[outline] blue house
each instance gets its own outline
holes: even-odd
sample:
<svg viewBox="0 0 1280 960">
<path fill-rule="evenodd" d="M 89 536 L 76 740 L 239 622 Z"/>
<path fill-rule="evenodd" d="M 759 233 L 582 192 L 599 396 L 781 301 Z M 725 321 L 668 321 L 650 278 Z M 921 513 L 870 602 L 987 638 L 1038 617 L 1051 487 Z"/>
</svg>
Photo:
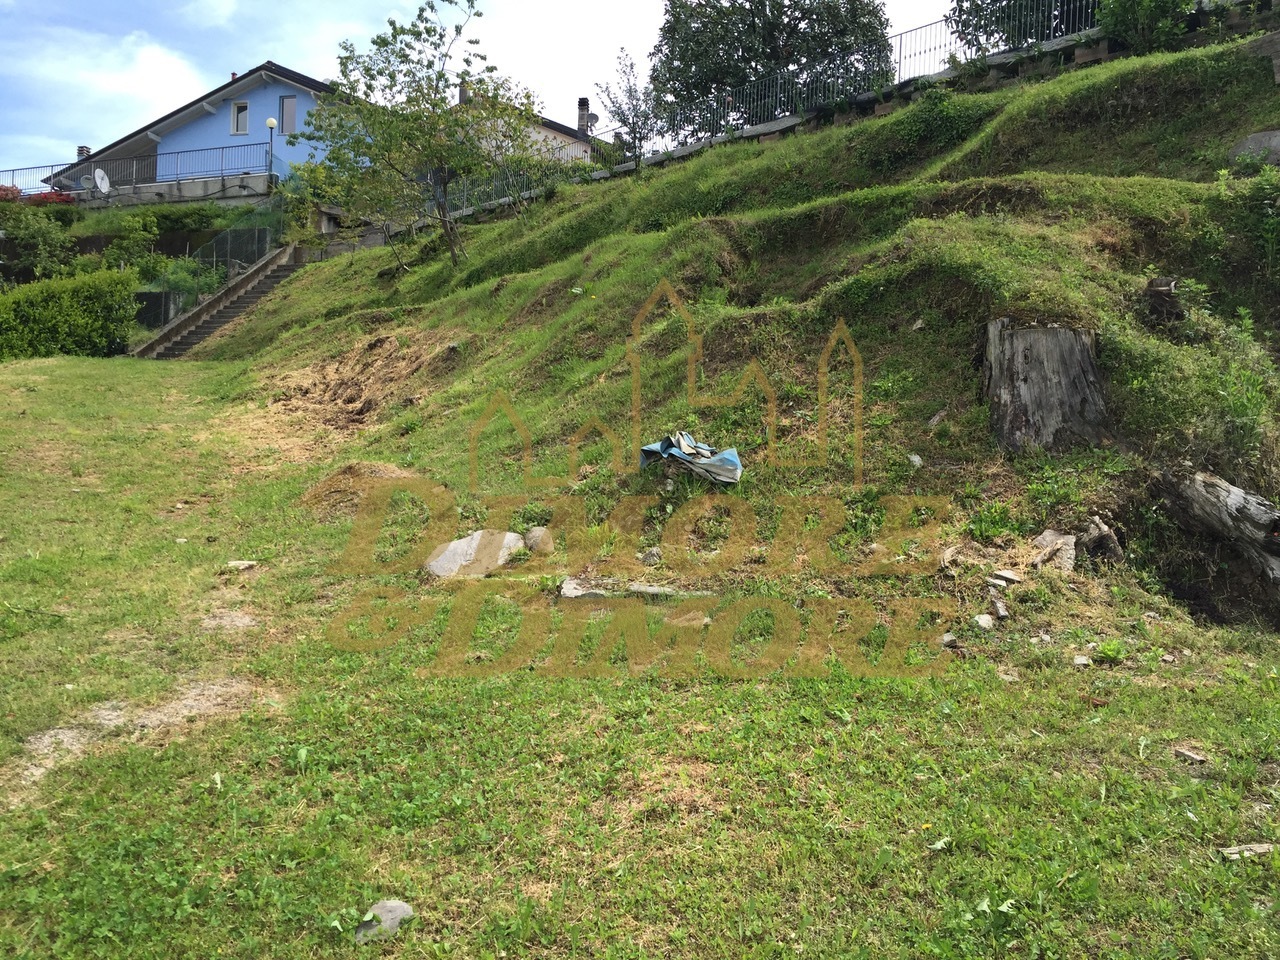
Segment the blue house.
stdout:
<svg viewBox="0 0 1280 960">
<path fill-rule="evenodd" d="M 106 174 L 110 195 L 129 194 L 141 201 L 226 200 L 237 201 L 269 192 L 270 176 L 287 177 L 291 163 L 306 161 L 313 147 L 308 144 L 288 145 L 288 134 L 303 130 L 308 113 L 317 106 L 317 96 L 331 89 L 326 83 L 267 61 L 166 115 L 100 149 L 78 148 L 76 163 L 58 170 L 44 182 L 55 188 L 80 194 L 86 201 L 102 194 L 94 181 L 98 170 Z"/>
</svg>

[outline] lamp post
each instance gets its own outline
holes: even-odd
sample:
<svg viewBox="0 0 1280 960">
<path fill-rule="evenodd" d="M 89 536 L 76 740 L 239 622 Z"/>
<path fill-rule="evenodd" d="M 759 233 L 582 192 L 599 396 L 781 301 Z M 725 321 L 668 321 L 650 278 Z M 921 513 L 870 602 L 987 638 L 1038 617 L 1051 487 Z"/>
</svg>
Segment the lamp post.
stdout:
<svg viewBox="0 0 1280 960">
<path fill-rule="evenodd" d="M 267 167 L 268 179 L 268 192 L 271 192 L 274 184 L 274 135 L 277 124 L 277 120 L 273 117 L 269 117 L 266 121 L 266 125 L 269 130 L 269 146 Z"/>
</svg>

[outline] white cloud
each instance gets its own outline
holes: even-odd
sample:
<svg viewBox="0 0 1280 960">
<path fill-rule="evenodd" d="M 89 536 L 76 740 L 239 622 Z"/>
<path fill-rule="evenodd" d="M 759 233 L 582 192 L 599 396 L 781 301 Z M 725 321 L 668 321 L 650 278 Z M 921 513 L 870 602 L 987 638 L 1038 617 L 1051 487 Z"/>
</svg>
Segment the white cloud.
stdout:
<svg viewBox="0 0 1280 960">
<path fill-rule="evenodd" d="M 86 31 L 60 29 L 0 40 L 0 79 L 21 98 L 23 105 L 15 109 L 8 126 L 24 135 L 28 145 L 22 152 L 29 163 L 52 163 L 73 157 L 76 144 L 87 144 L 96 149 L 199 96 L 213 85 L 184 57 L 138 31 L 120 39 Z M 34 137 L 63 144 L 56 155 L 37 158 L 25 153 Z M 77 51 L 74 60 L 64 57 L 68 48 Z M 6 142 L 5 154 L 19 144 Z"/>
</svg>

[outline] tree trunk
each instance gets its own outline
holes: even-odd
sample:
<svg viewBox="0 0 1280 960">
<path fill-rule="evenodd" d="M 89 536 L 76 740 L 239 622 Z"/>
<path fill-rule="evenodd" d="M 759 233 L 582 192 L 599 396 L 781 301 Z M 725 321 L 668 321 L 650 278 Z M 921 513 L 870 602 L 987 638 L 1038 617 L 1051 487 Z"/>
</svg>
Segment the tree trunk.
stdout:
<svg viewBox="0 0 1280 960">
<path fill-rule="evenodd" d="M 1107 415 L 1094 353 L 1093 333 L 1062 327 L 1016 326 L 1012 318 L 1002 318 L 988 323 L 984 389 L 990 404 L 992 429 L 1001 445 L 1014 452 L 1037 448 L 1053 451 L 1080 444 L 1096 444 L 1107 438 Z"/>
<path fill-rule="evenodd" d="M 1247 492 L 1210 473 L 1197 472 L 1188 476 L 1164 471 L 1159 477 L 1158 484 L 1178 523 L 1195 533 L 1206 534 L 1230 545 L 1255 573 L 1268 581 L 1269 593 L 1274 601 L 1280 597 L 1280 509 L 1261 497 Z"/>
</svg>

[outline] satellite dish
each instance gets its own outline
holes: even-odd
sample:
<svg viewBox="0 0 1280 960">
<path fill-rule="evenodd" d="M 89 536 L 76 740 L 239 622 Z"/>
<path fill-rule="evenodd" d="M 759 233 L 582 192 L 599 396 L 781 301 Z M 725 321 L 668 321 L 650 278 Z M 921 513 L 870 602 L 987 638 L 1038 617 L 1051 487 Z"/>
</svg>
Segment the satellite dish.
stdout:
<svg viewBox="0 0 1280 960">
<path fill-rule="evenodd" d="M 110 181 L 105 171 L 100 168 L 94 169 L 93 179 L 99 191 L 104 195 L 108 194 L 110 187 Z"/>
<path fill-rule="evenodd" d="M 597 114 L 593 113 L 589 113 L 587 119 L 589 128 L 594 128 L 594 126 L 598 124 L 600 118 Z"/>
<path fill-rule="evenodd" d="M 93 177 L 90 175 L 84 175 L 79 178 L 79 183 L 81 188 L 87 190 L 91 189 L 94 184 Z"/>
</svg>

